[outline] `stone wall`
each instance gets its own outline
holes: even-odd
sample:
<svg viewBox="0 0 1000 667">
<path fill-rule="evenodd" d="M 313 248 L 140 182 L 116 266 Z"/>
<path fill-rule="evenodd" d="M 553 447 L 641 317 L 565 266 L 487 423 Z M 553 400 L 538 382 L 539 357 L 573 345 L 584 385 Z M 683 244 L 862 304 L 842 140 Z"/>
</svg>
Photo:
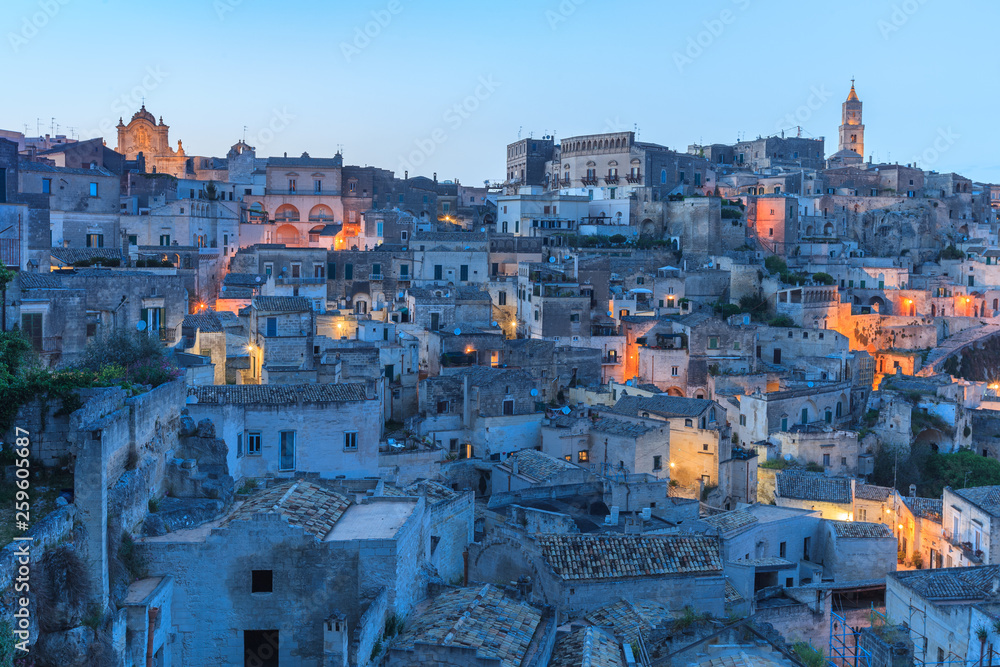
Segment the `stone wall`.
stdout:
<svg viewBox="0 0 1000 667">
<path fill-rule="evenodd" d="M 359 619 L 351 634 L 350 653 L 351 664 L 360 667 L 368 665 L 373 657 L 373 650 L 377 641 L 382 637 L 387 619 L 390 614 L 389 595 L 388 590 L 384 588 L 373 599 Z"/>
</svg>

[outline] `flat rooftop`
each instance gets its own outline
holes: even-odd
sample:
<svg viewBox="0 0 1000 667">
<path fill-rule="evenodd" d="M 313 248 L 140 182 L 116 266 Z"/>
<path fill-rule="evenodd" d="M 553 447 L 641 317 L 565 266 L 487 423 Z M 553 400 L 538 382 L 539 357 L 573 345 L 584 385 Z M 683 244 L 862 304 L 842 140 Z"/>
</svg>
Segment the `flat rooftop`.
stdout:
<svg viewBox="0 0 1000 667">
<path fill-rule="evenodd" d="M 374 540 L 392 539 L 413 513 L 419 500 L 402 499 L 389 502 L 377 500 L 360 504 L 351 505 L 344 513 L 333 528 L 327 535 L 324 541 Z"/>
</svg>

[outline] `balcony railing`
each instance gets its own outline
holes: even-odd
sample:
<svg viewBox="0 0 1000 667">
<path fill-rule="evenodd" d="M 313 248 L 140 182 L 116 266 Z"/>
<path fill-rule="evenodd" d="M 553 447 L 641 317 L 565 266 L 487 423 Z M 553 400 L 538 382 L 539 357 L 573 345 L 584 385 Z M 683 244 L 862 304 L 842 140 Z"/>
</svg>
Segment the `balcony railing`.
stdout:
<svg viewBox="0 0 1000 667">
<path fill-rule="evenodd" d="M 369 281 L 383 281 L 384 279 L 384 275 L 380 273 L 376 274 L 374 273 L 369 275 Z"/>
<path fill-rule="evenodd" d="M 588 176 L 582 178 L 581 181 L 584 186 L 592 185 L 595 186 L 599 184 L 599 181 L 597 177 L 592 177 Z"/>
<path fill-rule="evenodd" d="M 601 363 L 605 365 L 615 365 L 621 362 L 621 357 L 616 355 L 612 356 L 613 355 L 608 355 L 602 357 Z"/>
<path fill-rule="evenodd" d="M 627 182 L 631 184 L 642 184 L 642 177 L 641 173 L 637 173 L 633 174 L 631 173 L 626 176 Z"/>
<path fill-rule="evenodd" d="M 619 181 L 619 176 L 615 174 L 607 174 L 604 178 L 605 184 L 617 184 Z"/>
<path fill-rule="evenodd" d="M 279 276 L 275 278 L 275 283 L 279 285 L 321 285 L 325 283 L 326 279 L 322 277 L 295 277 Z"/>
</svg>

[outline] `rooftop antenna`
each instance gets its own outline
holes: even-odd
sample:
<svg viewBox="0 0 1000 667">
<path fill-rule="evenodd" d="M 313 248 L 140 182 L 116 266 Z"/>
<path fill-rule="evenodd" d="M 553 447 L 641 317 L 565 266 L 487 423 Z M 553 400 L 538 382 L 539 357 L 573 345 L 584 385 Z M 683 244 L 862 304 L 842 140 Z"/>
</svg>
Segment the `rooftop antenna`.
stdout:
<svg viewBox="0 0 1000 667">
<path fill-rule="evenodd" d="M 36 135 L 41 136 L 40 131 L 40 118 L 36 116 Z"/>
<path fill-rule="evenodd" d="M 76 130 L 77 128 L 73 126 L 68 126 L 68 130 L 70 133 L 70 137 L 72 138 L 76 138 Z"/>
<path fill-rule="evenodd" d="M 798 125 L 797 128 L 797 135 L 795 135 L 799 138 L 801 138 L 802 134 L 802 129 L 801 125 Z"/>
<path fill-rule="evenodd" d="M 243 136 L 242 140 L 244 144 L 245 143 L 246 135 L 248 127 L 249 126 L 244 125 L 243 128 Z"/>
<path fill-rule="evenodd" d="M 634 130 L 636 138 L 637 139 L 639 138 L 640 128 L 639 128 L 637 123 L 635 123 L 634 126 Z"/>
<path fill-rule="evenodd" d="M 523 126 L 519 126 L 518 136 L 518 140 L 520 140 L 521 139 Z"/>
<path fill-rule="evenodd" d="M 54 117 L 51 117 L 50 132 L 50 133 L 53 137 L 56 134 L 55 129 L 56 126 Z"/>
</svg>

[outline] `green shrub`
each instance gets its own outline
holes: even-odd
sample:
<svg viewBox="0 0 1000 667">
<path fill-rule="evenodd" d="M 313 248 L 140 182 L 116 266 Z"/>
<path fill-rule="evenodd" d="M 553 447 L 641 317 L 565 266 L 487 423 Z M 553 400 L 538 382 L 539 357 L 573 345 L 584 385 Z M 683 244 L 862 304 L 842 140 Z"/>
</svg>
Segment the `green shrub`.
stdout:
<svg viewBox="0 0 1000 667">
<path fill-rule="evenodd" d="M 950 244 L 939 253 L 939 260 L 960 260 L 965 259 L 965 253 L 957 248 L 954 244 Z"/>
<path fill-rule="evenodd" d="M 787 263 L 781 258 L 777 256 L 768 256 L 764 262 L 765 268 L 771 273 L 778 273 L 787 272 Z"/>
<path fill-rule="evenodd" d="M 768 321 L 768 325 L 774 327 L 783 327 L 785 328 L 797 326 L 794 321 L 788 315 L 779 315 Z"/>
<path fill-rule="evenodd" d="M 834 285 L 836 282 L 832 275 L 824 272 L 818 272 L 813 274 L 812 278 L 814 282 L 824 285 Z"/>
<path fill-rule="evenodd" d="M 740 219 L 742 216 L 742 212 L 739 210 L 731 208 L 723 208 L 721 211 L 721 219 Z"/>
</svg>

